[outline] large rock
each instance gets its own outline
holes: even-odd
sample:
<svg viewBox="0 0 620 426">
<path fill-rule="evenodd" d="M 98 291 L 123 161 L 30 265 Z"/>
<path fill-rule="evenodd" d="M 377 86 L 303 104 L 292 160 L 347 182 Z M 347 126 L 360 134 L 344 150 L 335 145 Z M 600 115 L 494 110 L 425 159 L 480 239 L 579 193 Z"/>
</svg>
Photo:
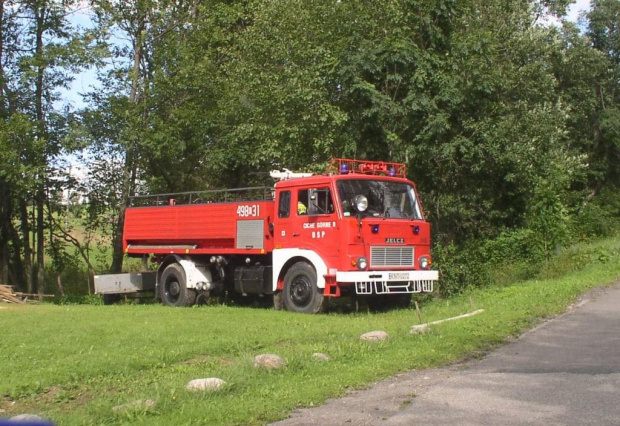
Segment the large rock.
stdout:
<svg viewBox="0 0 620 426">
<path fill-rule="evenodd" d="M 286 362 L 283 358 L 278 355 L 274 354 L 262 354 L 255 357 L 253 361 L 254 363 L 254 367 L 261 368 L 273 369 L 277 369 L 282 368 L 286 366 Z"/>
<path fill-rule="evenodd" d="M 329 355 L 322 353 L 318 353 L 318 352 L 312 354 L 312 358 L 318 361 L 322 361 L 325 362 L 330 361 L 330 359 Z"/>
<path fill-rule="evenodd" d="M 386 341 L 388 338 L 388 334 L 384 331 L 371 331 L 360 336 L 360 339 L 366 341 L 375 342 Z"/>
<path fill-rule="evenodd" d="M 225 385 L 225 381 L 219 378 L 204 378 L 200 379 L 196 379 L 192 380 L 186 385 L 186 389 L 194 391 L 213 391 L 217 390 L 221 388 Z"/>
</svg>

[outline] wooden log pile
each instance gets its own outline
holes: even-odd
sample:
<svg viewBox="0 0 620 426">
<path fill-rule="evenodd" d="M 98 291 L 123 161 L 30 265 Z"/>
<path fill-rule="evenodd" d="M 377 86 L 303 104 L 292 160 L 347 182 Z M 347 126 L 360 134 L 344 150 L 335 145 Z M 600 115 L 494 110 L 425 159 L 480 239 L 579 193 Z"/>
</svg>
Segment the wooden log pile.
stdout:
<svg viewBox="0 0 620 426">
<path fill-rule="evenodd" d="M 15 291 L 13 287 L 8 285 L 0 285 L 0 302 L 10 303 L 23 304 L 27 302 L 34 302 L 40 297 L 54 297 L 54 294 L 42 294 L 44 295 L 24 293 Z"/>
<path fill-rule="evenodd" d="M 24 303 L 17 295 L 12 286 L 6 285 L 0 285 L 0 301 L 3 302 L 12 303 L 16 303 L 20 304 Z"/>
</svg>

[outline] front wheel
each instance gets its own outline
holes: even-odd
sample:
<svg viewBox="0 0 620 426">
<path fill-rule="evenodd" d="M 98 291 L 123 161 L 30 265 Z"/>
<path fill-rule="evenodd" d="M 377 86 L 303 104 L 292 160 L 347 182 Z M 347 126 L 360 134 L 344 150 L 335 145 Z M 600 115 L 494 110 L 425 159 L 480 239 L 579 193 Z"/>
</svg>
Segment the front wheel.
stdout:
<svg viewBox="0 0 620 426">
<path fill-rule="evenodd" d="M 186 279 L 185 272 L 179 264 L 174 263 L 167 266 L 162 274 L 160 284 L 160 296 L 162 301 L 165 305 L 178 307 L 185 306 L 191 306 L 195 303 L 196 297 L 196 293 L 193 289 L 188 289 L 186 285 Z"/>
<path fill-rule="evenodd" d="M 317 277 L 316 272 L 312 266 L 304 262 L 298 262 L 291 267 L 287 272 L 284 279 L 283 303 L 287 310 L 295 312 L 315 314 L 321 312 L 325 309 L 327 299 L 323 295 L 319 290 L 317 286 Z"/>
</svg>

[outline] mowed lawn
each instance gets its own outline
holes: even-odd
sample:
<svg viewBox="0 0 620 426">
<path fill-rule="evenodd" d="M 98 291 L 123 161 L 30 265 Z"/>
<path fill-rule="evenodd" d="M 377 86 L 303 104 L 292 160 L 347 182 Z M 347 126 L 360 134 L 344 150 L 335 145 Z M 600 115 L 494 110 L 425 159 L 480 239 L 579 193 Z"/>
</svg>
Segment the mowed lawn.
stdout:
<svg viewBox="0 0 620 426">
<path fill-rule="evenodd" d="M 614 282 L 620 275 L 617 239 L 588 252 L 592 260 L 582 269 L 556 279 L 524 282 L 516 285 L 479 290 L 446 300 L 437 300 L 423 305 L 424 322 L 462 314 L 470 310 L 470 295 L 476 308 L 485 308 L 484 314 L 435 326 L 430 334 L 418 336 L 408 334 L 410 327 L 419 323 L 415 310 L 402 310 L 383 313 L 332 313 L 314 316 L 256 308 L 213 306 L 174 309 L 158 305 L 80 306 L 31 305 L 27 306 L 0 305 L 0 394 L 0 417 L 32 412 L 61 424 L 259 424 L 284 418 L 295 407 L 316 405 L 329 398 L 404 370 L 436 366 L 477 354 L 511 338 L 546 317 L 560 313 L 581 293 L 590 288 Z M 190 379 L 216 377 L 226 380 L 224 388 L 215 392 L 191 392 L 184 389 Z M 275 353 L 286 359 L 287 367 L 270 371 L 253 367 L 253 357 L 263 353 Z M 388 342 L 370 343 L 359 340 L 360 335 L 371 330 L 385 330 L 389 335 Z M 113 411 L 114 406 L 147 399 L 155 402 L 153 409 L 140 406 L 123 411 Z M 331 361 L 318 361 L 311 356 L 315 351 L 330 355 Z M 599 258 L 597 249 L 613 254 Z"/>
</svg>

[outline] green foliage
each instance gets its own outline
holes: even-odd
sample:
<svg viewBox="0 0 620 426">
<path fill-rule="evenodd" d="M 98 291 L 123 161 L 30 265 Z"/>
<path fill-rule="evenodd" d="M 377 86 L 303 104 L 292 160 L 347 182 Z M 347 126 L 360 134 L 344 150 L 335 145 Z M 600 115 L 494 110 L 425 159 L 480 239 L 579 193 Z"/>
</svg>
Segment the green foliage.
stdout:
<svg viewBox="0 0 620 426">
<path fill-rule="evenodd" d="M 460 293 L 472 288 L 484 287 L 490 284 L 489 265 L 484 258 L 481 250 L 474 243 L 466 248 L 452 244 L 445 245 L 439 244 L 435 244 L 432 253 L 434 266 L 439 270 L 440 280 L 438 287 L 436 290 L 440 296 L 445 297 Z"/>
<path fill-rule="evenodd" d="M 604 189 L 598 197 L 591 202 L 585 204 L 572 218 L 571 229 L 573 234 L 577 235 L 582 239 L 587 239 L 601 237 L 608 237 L 614 235 L 620 228 L 620 199 L 615 190 Z"/>
<path fill-rule="evenodd" d="M 79 296 L 81 295 L 70 294 L 65 296 L 56 296 L 53 301 L 54 304 L 59 305 L 103 305 L 103 301 L 101 296 L 95 295 Z"/>
<path fill-rule="evenodd" d="M 620 246 L 617 235 L 616 237 L 597 241 L 596 243 L 582 243 L 571 246 L 551 258 L 538 275 L 542 279 L 556 278 L 565 274 L 591 267 L 594 268 L 603 268 L 616 257 L 620 255 Z"/>
</svg>

